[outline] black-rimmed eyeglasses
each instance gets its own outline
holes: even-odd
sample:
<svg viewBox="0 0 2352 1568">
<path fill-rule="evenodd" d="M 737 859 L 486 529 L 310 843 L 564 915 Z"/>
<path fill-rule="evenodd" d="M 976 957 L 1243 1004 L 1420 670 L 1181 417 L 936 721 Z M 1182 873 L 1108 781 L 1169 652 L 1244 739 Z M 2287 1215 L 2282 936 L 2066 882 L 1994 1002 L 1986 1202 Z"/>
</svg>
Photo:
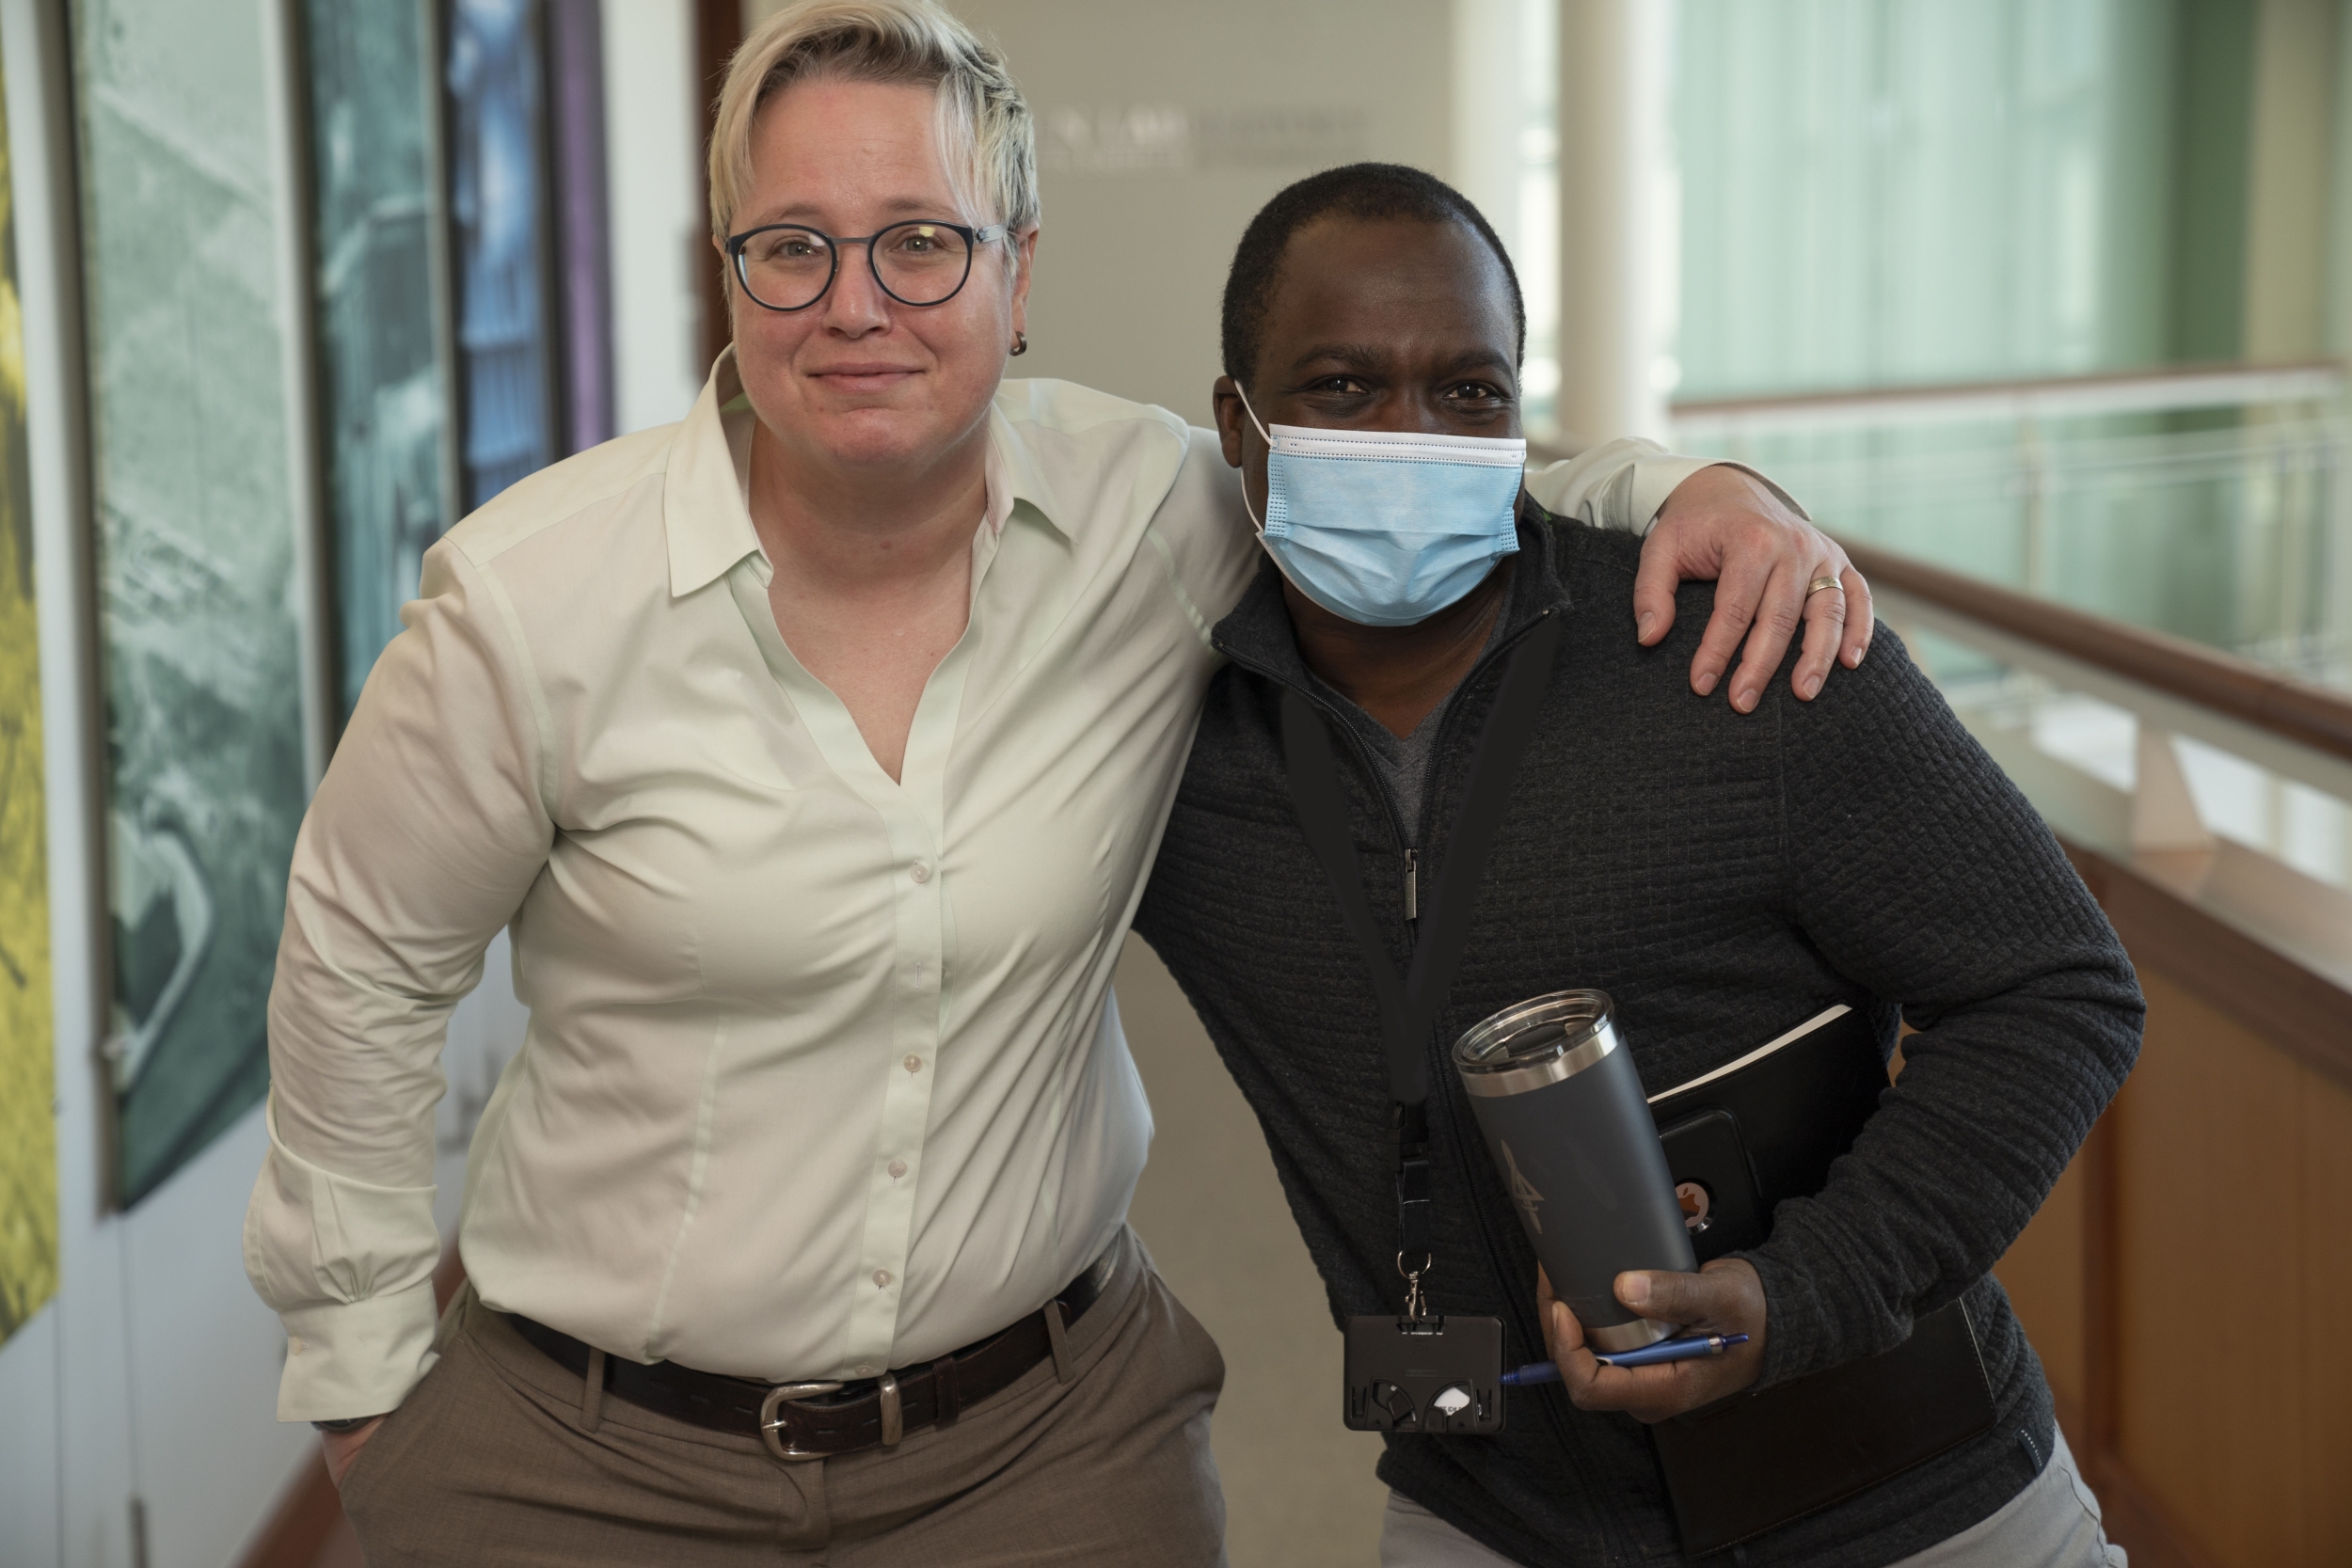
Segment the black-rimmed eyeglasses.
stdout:
<svg viewBox="0 0 2352 1568">
<path fill-rule="evenodd" d="M 977 229 L 926 219 L 895 224 L 870 236 L 837 238 L 801 225 L 768 225 L 730 236 L 725 246 L 745 293 L 755 303 L 772 311 L 788 312 L 807 309 L 822 299 L 837 275 L 841 249 L 865 245 L 875 281 L 889 297 L 910 307 L 936 306 L 955 296 L 968 278 L 976 248 L 1006 235 L 1003 224 Z"/>
</svg>

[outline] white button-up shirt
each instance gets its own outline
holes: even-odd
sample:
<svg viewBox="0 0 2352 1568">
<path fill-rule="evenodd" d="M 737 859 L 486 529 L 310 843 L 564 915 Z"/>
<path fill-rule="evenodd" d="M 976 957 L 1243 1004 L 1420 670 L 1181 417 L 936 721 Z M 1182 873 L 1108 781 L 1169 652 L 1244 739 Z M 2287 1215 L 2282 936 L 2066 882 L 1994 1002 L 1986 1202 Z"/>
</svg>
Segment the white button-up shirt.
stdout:
<svg viewBox="0 0 2352 1568">
<path fill-rule="evenodd" d="M 896 783 L 875 762 L 843 704 L 795 659 L 770 607 L 770 569 L 745 505 L 750 421 L 729 357 L 684 423 L 615 440 L 516 484 L 437 544 L 305 821 L 294 860 L 270 1020 L 270 1147 L 246 1225 L 246 1268 L 289 1331 L 280 1418 L 338 1418 L 392 1408 L 433 1363 L 432 1120 L 447 1020 L 503 926 L 531 1026 L 483 1117 L 469 1161 L 461 1252 L 481 1298 L 625 1356 L 770 1380 L 865 1377 L 967 1345 L 1039 1307 L 1114 1238 L 1145 1159 L 1152 1121 L 1109 990 L 1115 962 L 1171 801 L 1214 658 L 1206 635 L 1255 570 L 1257 551 L 1214 438 L 1171 415 L 1060 382 L 1007 382 L 992 409 L 985 516 L 975 520 L 969 627 L 927 683 Z M 1693 464 L 1618 442 L 1530 479 L 1547 504 L 1620 528 L 1644 525 Z"/>
</svg>

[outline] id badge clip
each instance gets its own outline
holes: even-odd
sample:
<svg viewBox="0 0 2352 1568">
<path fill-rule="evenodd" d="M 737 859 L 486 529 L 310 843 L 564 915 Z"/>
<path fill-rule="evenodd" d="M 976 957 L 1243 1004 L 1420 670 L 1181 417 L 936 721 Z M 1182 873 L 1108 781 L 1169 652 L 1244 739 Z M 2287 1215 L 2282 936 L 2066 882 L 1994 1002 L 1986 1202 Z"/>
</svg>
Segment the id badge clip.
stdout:
<svg viewBox="0 0 2352 1568">
<path fill-rule="evenodd" d="M 1492 1435 L 1504 1428 L 1502 1323 L 1494 1316 L 1456 1315 L 1419 1319 L 1382 1315 L 1350 1317 L 1345 1328 L 1343 1423 L 1351 1430 L 1404 1433 Z"/>
<path fill-rule="evenodd" d="M 1418 1271 L 1409 1274 L 1406 1314 L 1358 1315 L 1347 1319 L 1344 1338 L 1344 1424 L 1351 1430 L 1403 1433 L 1491 1435 L 1504 1430 L 1502 1329 L 1499 1317 L 1458 1314 L 1429 1316 Z"/>
</svg>

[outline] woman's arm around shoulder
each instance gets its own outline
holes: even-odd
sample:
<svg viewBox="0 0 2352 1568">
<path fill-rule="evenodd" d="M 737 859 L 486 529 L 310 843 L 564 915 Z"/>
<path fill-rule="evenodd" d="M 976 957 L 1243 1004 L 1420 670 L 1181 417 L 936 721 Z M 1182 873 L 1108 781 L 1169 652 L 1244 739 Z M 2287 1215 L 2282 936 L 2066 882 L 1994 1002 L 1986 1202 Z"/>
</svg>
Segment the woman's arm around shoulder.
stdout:
<svg viewBox="0 0 2352 1568">
<path fill-rule="evenodd" d="M 1626 438 L 1601 443 L 1568 459 L 1529 467 L 1525 487 L 1546 510 L 1596 526 L 1645 534 L 1632 604 L 1638 641 L 1652 647 L 1669 633 L 1677 617 L 1676 590 L 1683 580 L 1718 581 L 1712 616 L 1692 660 L 1690 684 L 1702 696 L 1712 692 L 1744 641 L 1744 653 L 1730 688 L 1730 702 L 1738 712 L 1752 712 L 1803 623 L 1803 649 L 1789 674 L 1790 689 L 1807 701 L 1819 692 L 1836 662 L 1858 668 L 1869 646 L 1874 623 L 1868 586 L 1836 542 L 1819 530 L 1787 491 L 1743 465 L 1674 455 L 1646 440 Z"/>
</svg>

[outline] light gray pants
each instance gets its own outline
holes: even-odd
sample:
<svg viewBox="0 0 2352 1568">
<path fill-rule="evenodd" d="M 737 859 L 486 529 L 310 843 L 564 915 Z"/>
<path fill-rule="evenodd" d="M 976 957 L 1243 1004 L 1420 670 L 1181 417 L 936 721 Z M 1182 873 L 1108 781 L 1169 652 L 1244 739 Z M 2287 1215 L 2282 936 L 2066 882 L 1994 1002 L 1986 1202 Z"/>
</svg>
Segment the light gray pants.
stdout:
<svg viewBox="0 0 2352 1568">
<path fill-rule="evenodd" d="M 2128 1568 L 2125 1551 L 2106 1541 L 2098 1501 L 2081 1477 L 2061 1433 L 2043 1472 L 1999 1511 L 1971 1528 L 1894 1564 L 1890 1568 Z M 1509 1560 L 1470 1538 L 1422 1506 L 1391 1491 L 1386 1509 L 1380 1548 L 1382 1568 L 1517 1568 Z"/>
</svg>

